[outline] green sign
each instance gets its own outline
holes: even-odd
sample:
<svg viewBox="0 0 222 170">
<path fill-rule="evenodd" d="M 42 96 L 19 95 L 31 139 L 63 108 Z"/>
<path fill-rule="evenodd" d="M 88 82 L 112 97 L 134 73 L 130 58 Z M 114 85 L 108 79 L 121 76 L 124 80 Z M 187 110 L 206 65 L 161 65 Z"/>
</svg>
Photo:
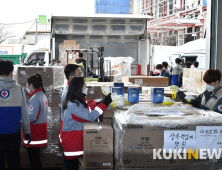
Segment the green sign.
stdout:
<svg viewBox="0 0 222 170">
<path fill-rule="evenodd" d="M 39 15 L 39 23 L 47 23 L 46 16 L 47 15 Z"/>
</svg>

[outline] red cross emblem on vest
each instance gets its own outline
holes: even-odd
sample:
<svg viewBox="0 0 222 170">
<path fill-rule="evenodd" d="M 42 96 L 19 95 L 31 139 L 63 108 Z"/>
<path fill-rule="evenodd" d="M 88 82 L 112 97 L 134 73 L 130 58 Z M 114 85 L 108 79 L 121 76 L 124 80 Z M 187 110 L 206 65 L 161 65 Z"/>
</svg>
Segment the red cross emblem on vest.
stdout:
<svg viewBox="0 0 222 170">
<path fill-rule="evenodd" d="M 10 92 L 7 90 L 1 90 L 0 93 L 0 97 L 4 99 L 6 99 L 10 96 Z"/>
<path fill-rule="evenodd" d="M 33 106 L 29 106 L 29 110 L 33 111 L 31 110 L 33 110 Z"/>
<path fill-rule="evenodd" d="M 219 105 L 218 108 L 219 111 L 222 112 L 222 105 Z"/>
<path fill-rule="evenodd" d="M 47 107 L 48 103 L 46 100 L 46 103 L 45 101 Z"/>
<path fill-rule="evenodd" d="M 4 91 L 3 93 L 2 93 L 4 97 L 8 94 L 8 93 Z"/>
</svg>

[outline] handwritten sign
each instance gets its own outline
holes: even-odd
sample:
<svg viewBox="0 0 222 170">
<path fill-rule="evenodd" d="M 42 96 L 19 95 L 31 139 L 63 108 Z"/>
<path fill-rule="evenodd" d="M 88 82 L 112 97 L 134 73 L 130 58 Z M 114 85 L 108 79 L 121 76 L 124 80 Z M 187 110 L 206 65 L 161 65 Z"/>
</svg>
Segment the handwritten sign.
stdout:
<svg viewBox="0 0 222 170">
<path fill-rule="evenodd" d="M 196 146 L 195 133 L 195 131 L 186 131 L 168 130 L 164 130 L 164 149 L 166 149 L 166 152 L 169 153 L 169 149 L 173 149 L 172 150 L 176 149 L 178 151 L 180 149 L 182 149 L 182 152 L 180 153 L 187 153 L 188 149 L 192 149 L 194 151 Z M 185 150 L 186 148 L 186 152 Z"/>
<path fill-rule="evenodd" d="M 222 149 L 222 126 L 197 126 L 196 129 L 196 145 L 198 149 Z"/>
</svg>

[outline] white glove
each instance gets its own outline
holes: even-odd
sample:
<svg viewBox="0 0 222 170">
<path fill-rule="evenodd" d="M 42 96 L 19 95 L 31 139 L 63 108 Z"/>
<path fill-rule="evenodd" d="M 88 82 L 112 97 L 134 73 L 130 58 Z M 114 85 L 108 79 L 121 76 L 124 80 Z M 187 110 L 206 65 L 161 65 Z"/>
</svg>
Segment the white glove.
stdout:
<svg viewBox="0 0 222 170">
<path fill-rule="evenodd" d="M 107 96 L 110 92 L 111 94 L 110 90 L 110 87 L 109 87 L 105 85 L 104 84 L 101 88 L 102 91 L 105 96 Z"/>
<path fill-rule="evenodd" d="M 186 100 L 190 102 L 193 98 L 194 99 L 195 98 L 191 95 L 187 95 L 185 98 Z"/>
<path fill-rule="evenodd" d="M 171 103 L 175 102 L 175 100 L 173 100 L 169 97 L 164 97 L 164 102 L 162 103 L 166 102 L 170 102 Z"/>
<path fill-rule="evenodd" d="M 113 108 L 118 107 L 123 107 L 125 104 L 125 100 L 124 100 L 123 96 L 119 95 L 120 96 L 115 95 L 113 96 L 112 94 L 112 103 L 110 104 Z"/>
<path fill-rule="evenodd" d="M 176 91 L 177 94 L 179 91 L 179 87 L 175 85 L 174 84 L 171 88 L 171 90 Z"/>
</svg>

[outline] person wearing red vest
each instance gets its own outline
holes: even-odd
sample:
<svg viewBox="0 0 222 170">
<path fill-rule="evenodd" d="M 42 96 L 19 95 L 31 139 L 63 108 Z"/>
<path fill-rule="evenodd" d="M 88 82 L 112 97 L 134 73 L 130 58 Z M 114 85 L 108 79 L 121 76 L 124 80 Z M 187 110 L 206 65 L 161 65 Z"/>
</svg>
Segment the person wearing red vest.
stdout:
<svg viewBox="0 0 222 170">
<path fill-rule="evenodd" d="M 72 64 L 68 64 L 64 69 L 64 73 L 67 80 L 67 84 L 62 94 L 61 99 L 61 117 L 60 130 L 59 137 L 60 145 L 62 145 L 62 138 L 61 140 L 62 132 L 63 120 L 64 112 L 62 108 L 62 106 L 64 102 L 68 91 L 69 85 L 69 83 L 73 77 L 82 77 L 82 73 L 79 65 Z M 63 170 L 67 170 L 67 161 L 65 157 L 64 155 Z"/>
<path fill-rule="evenodd" d="M 28 102 L 27 109 L 29 114 L 30 124 L 31 130 L 32 140 L 28 146 L 27 145 L 28 141 L 24 135 L 23 142 L 23 146 L 27 146 L 28 155 L 31 165 L 31 169 L 35 170 L 39 169 L 38 170 L 42 169 L 42 166 L 40 158 L 40 148 L 42 147 L 46 147 L 47 145 L 47 122 L 48 106 L 48 102 L 47 98 L 45 94 L 45 91 L 43 87 L 43 81 L 41 75 L 38 74 L 34 74 L 34 75 L 28 78 L 26 82 L 27 82 L 27 88 L 26 88 L 28 92 L 31 97 L 29 101 Z"/>
<path fill-rule="evenodd" d="M 61 117 L 60 130 L 59 137 L 60 145 L 62 145 L 62 130 L 63 122 L 64 112 L 62 108 L 64 102 L 68 91 L 69 85 L 69 83 L 73 77 L 83 77 L 83 75 L 81 71 L 80 66 L 75 64 L 68 64 L 64 69 L 64 73 L 67 80 L 67 84 L 62 94 L 61 99 Z M 96 106 L 96 101 L 92 100 L 87 101 L 87 99 L 85 96 L 84 100 L 89 106 L 93 111 Z M 67 162 L 65 157 L 64 155 L 63 170 L 67 170 Z M 87 89 L 86 90 L 87 92 Z"/>
<path fill-rule="evenodd" d="M 64 111 L 63 123 L 62 132 L 62 143 L 64 154 L 67 160 L 68 164 L 68 169 L 78 169 L 78 158 L 81 158 L 83 155 L 83 122 L 93 122 L 99 118 L 99 116 L 103 114 L 103 113 L 112 101 L 111 94 L 105 97 L 103 101 L 96 106 L 94 110 L 91 109 L 85 101 L 85 94 L 83 94 L 86 88 L 85 82 L 83 77 L 74 77 L 70 82 L 70 83 L 65 101 L 62 108 Z"/>
</svg>

